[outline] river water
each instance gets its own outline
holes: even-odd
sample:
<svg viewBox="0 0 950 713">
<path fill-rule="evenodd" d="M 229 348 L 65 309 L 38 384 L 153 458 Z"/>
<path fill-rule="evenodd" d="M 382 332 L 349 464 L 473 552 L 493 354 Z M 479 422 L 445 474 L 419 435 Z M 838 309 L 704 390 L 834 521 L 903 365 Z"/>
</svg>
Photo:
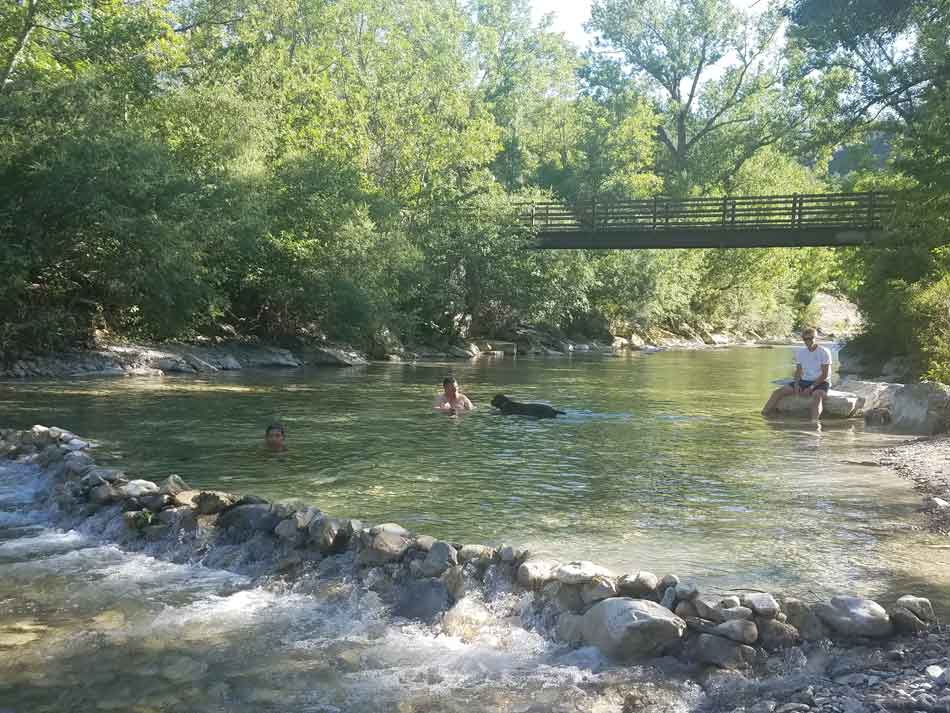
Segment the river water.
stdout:
<svg viewBox="0 0 950 713">
<path fill-rule="evenodd" d="M 948 552 L 911 527 L 919 498 L 893 473 L 864 464 L 871 450 L 900 441 L 849 422 L 813 428 L 804 420 L 765 421 L 758 413 L 774 379 L 790 373 L 791 349 L 732 349 L 564 359 L 485 359 L 466 364 L 382 365 L 344 370 L 251 371 L 156 379 L 75 379 L 0 384 L 0 426 L 27 427 L 35 423 L 64 426 L 94 441 L 97 461 L 114 461 L 131 475 L 157 480 L 176 472 L 193 486 L 309 501 L 331 514 L 400 524 L 454 542 L 514 543 L 558 557 L 591 559 L 621 572 L 645 569 L 697 580 L 707 593 L 751 586 L 811 597 L 842 591 L 892 598 L 906 592 L 929 595 L 946 607 Z M 496 617 L 464 641 L 429 627 L 393 620 L 376 595 L 344 577 L 306 579 L 291 584 L 123 551 L 95 532 L 56 529 L 33 496 L 43 486 L 31 466 L 0 464 L 0 711 L 140 710 L 144 711 L 617 710 L 633 685 L 662 710 L 688 710 L 701 694 L 671 672 L 614 668 L 591 650 L 567 651 L 516 624 L 524 595 L 500 593 L 488 603 Z M 495 415 L 487 402 L 499 391 L 519 400 L 545 400 L 568 412 L 553 422 Z M 480 408 L 455 420 L 429 411 L 429 404 L 449 370 Z M 262 450 L 263 427 L 276 418 L 286 424 L 289 451 L 276 457 Z"/>
</svg>

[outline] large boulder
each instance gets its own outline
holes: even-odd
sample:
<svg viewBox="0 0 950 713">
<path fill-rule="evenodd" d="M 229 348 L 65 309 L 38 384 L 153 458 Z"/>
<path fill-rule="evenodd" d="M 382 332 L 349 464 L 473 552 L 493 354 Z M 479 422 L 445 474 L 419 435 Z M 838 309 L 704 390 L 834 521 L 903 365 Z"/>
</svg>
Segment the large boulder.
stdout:
<svg viewBox="0 0 950 713">
<path fill-rule="evenodd" d="M 825 398 L 823 412 L 823 417 L 842 418 L 849 418 L 857 413 L 859 405 L 859 397 L 854 394 L 831 389 Z M 789 395 L 780 400 L 777 406 L 778 412 L 786 414 L 807 416 L 810 412 L 812 397 L 804 395 Z"/>
<path fill-rule="evenodd" d="M 353 350 L 331 347 L 317 347 L 308 351 L 305 356 L 306 360 L 309 364 L 320 365 L 349 367 L 352 366 L 362 366 L 368 364 L 367 359 L 361 354 Z"/>
<path fill-rule="evenodd" d="M 527 589 L 539 589 L 549 582 L 556 578 L 555 572 L 557 567 L 557 563 L 550 560 L 542 559 L 529 559 L 520 565 L 517 571 L 517 578 L 518 584 Z"/>
<path fill-rule="evenodd" d="M 925 435 L 932 435 L 945 432 L 950 429 L 950 387 L 935 381 L 926 381 L 919 383 L 906 385 L 895 393 L 891 409 L 892 425 L 895 430 Z"/>
<path fill-rule="evenodd" d="M 681 638 L 686 628 L 686 622 L 669 610 L 653 602 L 622 597 L 615 597 L 598 602 L 583 616 L 582 627 L 583 640 L 588 644 L 595 646 L 608 656 L 621 660 L 661 655 L 673 647 Z"/>
<path fill-rule="evenodd" d="M 591 581 L 597 576 L 606 577 L 613 577 L 613 572 L 588 561 L 574 561 L 559 566 L 556 571 L 555 575 L 558 581 L 565 584 L 582 584 Z"/>
<path fill-rule="evenodd" d="M 359 555 L 359 563 L 363 565 L 378 565 L 396 561 L 402 558 L 410 546 L 411 534 L 399 525 L 392 523 L 384 523 L 364 532 L 361 537 L 361 549 Z"/>
<path fill-rule="evenodd" d="M 885 609 L 872 600 L 853 596 L 838 596 L 832 598 L 830 602 L 815 604 L 814 610 L 818 617 L 834 632 L 847 637 L 871 637 L 875 638 L 886 637 L 892 633 L 892 624 Z"/>
<path fill-rule="evenodd" d="M 867 412 L 877 408 L 891 409 L 896 392 L 903 388 L 903 384 L 847 379 L 837 384 L 837 390 L 848 393 L 854 393 L 859 399 L 858 409 L 863 412 Z"/>
<path fill-rule="evenodd" d="M 751 647 L 720 636 L 709 634 L 701 634 L 696 642 L 692 654 L 700 662 L 714 665 L 722 668 L 733 669 L 743 668 L 752 664 L 755 659 L 755 649 Z"/>
<path fill-rule="evenodd" d="M 394 610 L 395 615 L 430 623 L 434 623 L 451 604 L 451 596 L 445 583 L 438 579 L 425 579 L 421 580 L 410 580 L 401 593 Z"/>
<path fill-rule="evenodd" d="M 430 547 L 426 557 L 421 564 L 421 571 L 424 576 L 429 577 L 437 577 L 444 573 L 448 568 L 458 564 L 457 551 L 448 543 L 441 541 L 435 541 Z"/>
</svg>

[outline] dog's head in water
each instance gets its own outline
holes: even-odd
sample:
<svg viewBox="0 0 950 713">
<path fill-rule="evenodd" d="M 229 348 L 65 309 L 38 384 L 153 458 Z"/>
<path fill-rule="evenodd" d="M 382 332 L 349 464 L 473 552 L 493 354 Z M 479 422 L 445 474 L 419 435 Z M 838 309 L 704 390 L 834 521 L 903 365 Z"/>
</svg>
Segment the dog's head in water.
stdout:
<svg viewBox="0 0 950 713">
<path fill-rule="evenodd" d="M 503 410 L 511 401 L 508 397 L 502 394 L 496 394 L 491 401 L 491 405 L 496 408 Z"/>
</svg>

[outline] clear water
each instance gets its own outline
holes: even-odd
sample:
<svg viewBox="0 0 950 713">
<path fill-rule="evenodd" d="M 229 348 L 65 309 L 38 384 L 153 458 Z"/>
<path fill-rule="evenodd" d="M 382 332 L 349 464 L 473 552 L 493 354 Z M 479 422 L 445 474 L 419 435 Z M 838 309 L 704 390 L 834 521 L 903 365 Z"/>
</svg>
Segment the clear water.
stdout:
<svg viewBox="0 0 950 713">
<path fill-rule="evenodd" d="M 175 471 L 196 486 L 307 500 L 334 514 L 391 522 L 457 542 L 511 542 L 567 558 L 584 557 L 623 571 L 645 569 L 697 579 L 706 592 L 754 586 L 817 597 L 839 589 L 889 598 L 907 592 L 927 594 L 946 607 L 950 552 L 910 527 L 919 498 L 891 472 L 862 464 L 871 450 L 896 441 L 851 422 L 813 430 L 806 421 L 767 422 L 757 415 L 774 379 L 789 372 L 790 350 L 779 348 L 638 354 L 620 358 L 485 360 L 469 364 L 381 365 L 355 370 L 250 371 L 199 378 L 60 380 L 0 384 L 0 424 L 24 427 L 37 423 L 62 425 L 96 441 L 98 458 L 116 461 L 131 474 L 157 479 Z M 566 652 L 515 623 L 522 599 L 504 595 L 491 603 L 496 619 L 465 642 L 417 624 L 393 621 L 374 594 L 346 581 L 263 582 L 193 564 L 175 564 L 119 549 L 91 531 L 57 531 L 33 501 L 37 473 L 23 466 L 1 465 L 0 470 L 0 710 L 284 711 L 620 710 L 624 695 L 635 688 L 660 710 L 688 710 L 697 700 L 696 688 L 646 669 L 613 669 L 593 651 Z M 544 422 L 494 415 L 486 404 L 497 391 L 521 400 L 545 400 L 569 412 L 565 418 Z M 428 411 L 443 375 L 451 369 L 480 409 L 456 420 Z M 275 417 L 287 423 L 289 451 L 275 457 L 262 449 L 263 429 Z"/>
</svg>

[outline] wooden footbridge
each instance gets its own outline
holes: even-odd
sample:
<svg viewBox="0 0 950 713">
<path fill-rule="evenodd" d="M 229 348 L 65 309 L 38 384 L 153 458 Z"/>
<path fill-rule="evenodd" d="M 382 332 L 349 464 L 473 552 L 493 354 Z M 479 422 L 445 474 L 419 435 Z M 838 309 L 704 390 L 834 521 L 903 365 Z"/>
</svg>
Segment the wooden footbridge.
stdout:
<svg viewBox="0 0 950 713">
<path fill-rule="evenodd" d="M 884 193 L 838 193 L 832 194 L 673 199 L 623 200 L 570 204 L 552 201 L 524 204 L 520 210 L 520 222 L 535 231 L 538 249 L 637 249 L 841 246 L 866 244 L 880 239 L 896 208 L 894 196 Z"/>
</svg>

